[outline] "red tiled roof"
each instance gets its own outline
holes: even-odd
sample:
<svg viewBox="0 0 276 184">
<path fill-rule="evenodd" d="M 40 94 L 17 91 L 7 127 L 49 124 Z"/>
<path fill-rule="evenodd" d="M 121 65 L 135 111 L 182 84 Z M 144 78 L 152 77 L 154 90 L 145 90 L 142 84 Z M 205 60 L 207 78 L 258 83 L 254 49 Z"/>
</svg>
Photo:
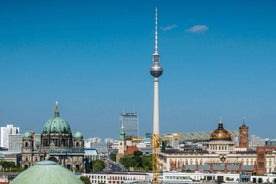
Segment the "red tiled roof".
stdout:
<svg viewBox="0 0 276 184">
<path fill-rule="evenodd" d="M 139 149 L 135 146 L 127 146 L 127 149 L 125 153 L 127 155 L 131 155 L 136 151 Z"/>
</svg>

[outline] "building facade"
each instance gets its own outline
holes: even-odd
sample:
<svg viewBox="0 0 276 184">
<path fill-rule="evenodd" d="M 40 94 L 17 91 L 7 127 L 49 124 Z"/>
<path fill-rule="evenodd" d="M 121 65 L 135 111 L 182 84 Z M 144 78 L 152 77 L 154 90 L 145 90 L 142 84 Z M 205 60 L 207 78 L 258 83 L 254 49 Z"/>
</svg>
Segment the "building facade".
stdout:
<svg viewBox="0 0 276 184">
<path fill-rule="evenodd" d="M 69 123 L 60 117 L 59 112 L 57 104 L 54 115 L 55 116 L 46 121 L 44 126 L 40 138 L 40 144 L 35 145 L 34 137 L 35 139 L 34 133 L 30 132 L 26 132 L 23 137 L 22 142 L 22 147 L 21 151 L 22 153 L 22 157 L 21 166 L 24 168 L 28 168 L 36 163 L 36 162 L 44 160 L 49 160 L 54 161 L 67 168 L 71 170 L 79 170 L 84 168 L 84 145 L 83 136 L 80 132 L 72 133 Z"/>
<path fill-rule="evenodd" d="M 121 113 L 120 118 L 120 127 L 122 127 L 122 123 L 124 125 L 125 135 L 125 137 L 126 139 L 137 138 L 139 137 L 139 122 L 138 115 L 135 113 Z"/>
<path fill-rule="evenodd" d="M 126 183 L 130 183 L 134 182 L 137 183 L 142 182 L 140 183 L 145 183 L 145 181 L 150 181 L 151 175 L 150 173 L 134 172 L 101 172 L 99 173 L 83 173 L 82 176 L 85 176 L 89 178 L 91 183 L 93 184 L 104 183 L 109 184 L 107 183 L 117 184 Z"/>
<path fill-rule="evenodd" d="M 265 173 L 270 173 L 275 172 L 275 155 L 271 152 L 263 150 L 265 149 L 258 148 L 255 150 L 246 149 L 242 151 L 236 148 L 235 142 L 232 140 L 231 136 L 230 131 L 224 129 L 222 121 L 219 121 L 217 129 L 211 132 L 209 141 L 205 143 L 206 145 L 206 149 L 199 149 L 198 147 L 192 148 L 171 149 L 163 150 L 160 154 L 160 158 L 161 170 L 166 171 L 170 171 L 174 170 L 183 171 L 191 170 L 196 171 L 203 171 L 224 172 L 239 173 L 242 171 L 249 173 L 254 173 L 258 175 L 262 175 Z"/>
<path fill-rule="evenodd" d="M 9 146 L 9 135 L 14 135 L 19 134 L 19 127 L 14 127 L 13 125 L 9 124 L 7 125 L 5 126 L 7 127 L 1 127 L 1 133 L 0 131 L 1 138 L 0 136 L 1 142 L 0 147 L 8 148 Z"/>
</svg>

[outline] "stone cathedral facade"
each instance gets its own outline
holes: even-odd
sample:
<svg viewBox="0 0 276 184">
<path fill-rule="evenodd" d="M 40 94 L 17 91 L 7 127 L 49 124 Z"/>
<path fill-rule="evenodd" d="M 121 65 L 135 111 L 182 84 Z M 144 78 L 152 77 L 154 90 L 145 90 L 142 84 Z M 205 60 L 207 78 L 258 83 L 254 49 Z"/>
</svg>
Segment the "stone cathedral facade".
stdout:
<svg viewBox="0 0 276 184">
<path fill-rule="evenodd" d="M 60 117 L 60 114 L 58 109 L 58 105 L 56 103 L 56 108 L 54 113 L 54 117 L 50 118 L 45 124 L 42 130 L 41 137 L 40 141 L 35 143 L 34 138 L 34 133 L 30 132 L 26 132 L 23 137 L 22 141 L 21 160 L 21 167 L 26 169 L 35 164 L 36 162 L 44 160 L 49 160 L 54 161 L 67 168 L 74 171 L 84 169 L 84 145 L 83 136 L 80 132 L 72 133 L 69 123 Z"/>
</svg>

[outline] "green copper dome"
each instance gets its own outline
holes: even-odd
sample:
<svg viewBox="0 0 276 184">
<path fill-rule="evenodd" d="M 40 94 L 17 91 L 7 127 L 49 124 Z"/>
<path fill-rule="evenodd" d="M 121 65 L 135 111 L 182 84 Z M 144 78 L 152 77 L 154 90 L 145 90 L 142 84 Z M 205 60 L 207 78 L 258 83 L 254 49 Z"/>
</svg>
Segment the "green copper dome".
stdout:
<svg viewBox="0 0 276 184">
<path fill-rule="evenodd" d="M 28 131 L 24 133 L 24 138 L 32 138 L 32 136 L 30 132 Z"/>
<path fill-rule="evenodd" d="M 42 162 L 38 162 L 33 166 L 23 172 L 16 177 L 11 183 L 12 184 L 36 184 L 34 183 L 43 184 L 83 184 L 83 182 L 75 175 L 72 172 L 65 168 L 52 161 L 40 161 Z"/>
<path fill-rule="evenodd" d="M 74 135 L 75 138 L 83 138 L 83 136 L 81 132 L 77 131 Z"/>
<path fill-rule="evenodd" d="M 58 106 L 56 104 L 56 108 L 55 113 L 53 118 L 51 118 L 47 121 L 46 122 L 42 130 L 42 133 L 71 133 L 71 131 L 69 123 L 63 119 L 59 116 Z"/>
</svg>

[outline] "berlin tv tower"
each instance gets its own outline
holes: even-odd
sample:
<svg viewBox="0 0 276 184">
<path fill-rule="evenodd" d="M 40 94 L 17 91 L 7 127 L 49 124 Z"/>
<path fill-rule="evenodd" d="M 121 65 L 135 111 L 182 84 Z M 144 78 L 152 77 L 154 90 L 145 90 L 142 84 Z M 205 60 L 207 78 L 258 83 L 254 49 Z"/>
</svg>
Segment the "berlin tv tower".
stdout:
<svg viewBox="0 0 276 184">
<path fill-rule="evenodd" d="M 156 7 L 155 12 L 155 49 L 153 55 L 153 63 L 150 69 L 151 74 L 154 78 L 154 96 L 153 117 L 153 132 L 152 139 L 153 143 L 152 150 L 153 157 L 152 158 L 153 183 L 159 183 L 158 178 L 160 170 L 159 156 L 160 152 L 160 145 L 159 124 L 159 86 L 158 88 L 159 81 L 158 77 L 162 75 L 163 71 L 159 61 L 158 46 L 158 12 Z"/>
<path fill-rule="evenodd" d="M 162 67 L 160 66 L 158 50 L 158 32 L 157 28 L 158 24 L 157 9 L 156 7 L 156 12 L 155 31 L 155 50 L 153 56 L 153 64 L 150 69 L 150 72 L 151 74 L 154 78 L 154 97 L 153 122 L 153 134 L 159 134 L 159 97 L 158 84 L 159 82 L 158 77 L 162 75 L 163 71 Z"/>
</svg>

